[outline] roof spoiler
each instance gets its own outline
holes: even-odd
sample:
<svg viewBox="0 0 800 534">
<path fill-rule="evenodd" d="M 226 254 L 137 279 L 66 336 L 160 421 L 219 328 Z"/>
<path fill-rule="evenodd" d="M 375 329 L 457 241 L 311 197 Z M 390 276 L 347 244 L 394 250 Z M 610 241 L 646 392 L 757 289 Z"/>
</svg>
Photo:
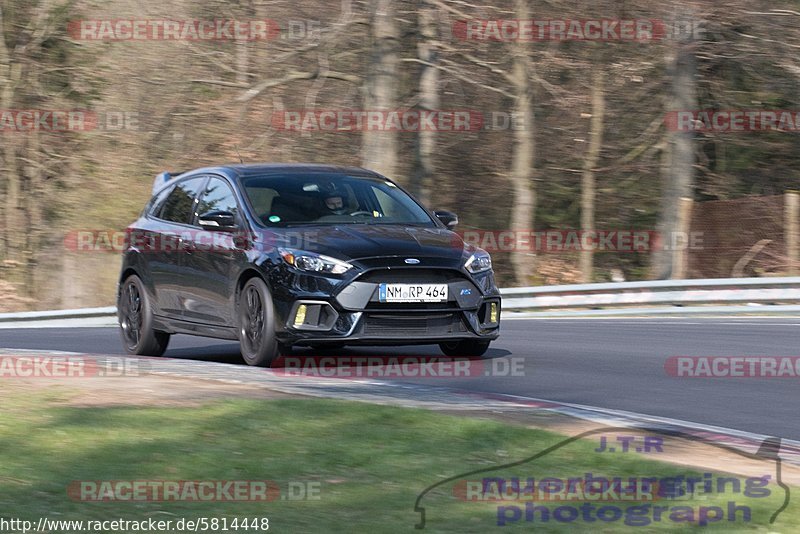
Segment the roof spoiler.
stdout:
<svg viewBox="0 0 800 534">
<path fill-rule="evenodd" d="M 178 176 L 184 173 L 184 171 L 173 173 L 165 171 L 156 175 L 152 188 L 152 194 L 154 194 L 159 190 L 167 183 Z"/>
</svg>

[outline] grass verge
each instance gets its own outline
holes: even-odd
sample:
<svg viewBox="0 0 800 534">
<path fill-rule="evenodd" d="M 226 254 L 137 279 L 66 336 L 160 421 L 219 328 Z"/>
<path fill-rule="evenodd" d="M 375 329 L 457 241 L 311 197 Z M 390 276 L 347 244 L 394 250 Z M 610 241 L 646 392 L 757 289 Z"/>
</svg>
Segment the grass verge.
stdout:
<svg viewBox="0 0 800 534">
<path fill-rule="evenodd" d="M 424 498 L 428 532 L 471 532 L 519 530 L 604 532 L 670 530 L 698 527 L 698 507 L 718 506 L 726 515 L 706 528 L 734 531 L 793 532 L 800 526 L 800 514 L 791 503 L 772 526 L 767 520 L 783 501 L 784 494 L 772 483 L 770 496 L 754 497 L 741 494 L 715 494 L 696 501 L 648 503 L 684 507 L 679 520 L 663 512 L 660 520 L 638 527 L 625 525 L 626 515 L 616 520 L 569 518 L 570 511 L 543 524 L 540 512 L 527 522 L 526 502 L 465 502 L 454 497 L 467 482 L 496 476 L 504 479 L 583 476 L 650 477 L 704 476 L 703 472 L 645 458 L 640 454 L 597 454 L 598 442 L 584 439 L 528 464 L 507 468 L 500 466 L 532 455 L 565 439 L 558 434 L 485 420 L 443 415 L 436 412 L 341 401 L 297 399 L 212 401 L 200 407 L 65 407 L 69 391 L 5 395 L 0 410 L 0 518 L 83 520 L 143 519 L 168 520 L 207 518 L 227 519 L 268 517 L 272 532 L 411 532 L 421 516 L 413 510 L 418 494 L 432 484 L 473 470 L 488 469 L 483 473 L 459 478 L 436 489 Z M 284 497 L 268 502 L 162 502 L 140 501 L 83 502 L 66 493 L 78 481 L 133 481 L 203 481 L 270 480 L 279 487 Z M 728 521 L 728 502 L 749 507 L 752 517 Z M 308 489 L 319 494 L 310 500 L 284 500 L 292 490 L 295 496 Z M 595 510 L 609 505 L 628 510 L 633 503 L 594 502 Z M 506 527 L 497 528 L 500 516 L 508 518 Z M 764 474 L 774 473 L 767 462 Z M 559 503 L 550 503 L 551 515 Z M 581 503 L 561 503 L 579 507 Z"/>
</svg>

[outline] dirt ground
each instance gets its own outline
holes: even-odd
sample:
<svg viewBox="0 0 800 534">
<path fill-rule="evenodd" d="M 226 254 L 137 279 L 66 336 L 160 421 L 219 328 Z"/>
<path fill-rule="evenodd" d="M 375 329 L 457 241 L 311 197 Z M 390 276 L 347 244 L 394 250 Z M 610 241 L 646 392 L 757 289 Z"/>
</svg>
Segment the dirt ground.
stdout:
<svg viewBox="0 0 800 534">
<path fill-rule="evenodd" d="M 96 407 L 119 406 L 193 407 L 202 405 L 210 401 L 228 398 L 247 398 L 264 399 L 287 398 L 292 396 L 260 387 L 209 380 L 200 380 L 149 374 L 137 376 L 135 380 L 126 380 L 115 377 L 94 377 L 89 380 L 73 378 L 19 378 L 4 381 L 0 393 L 0 402 L 7 396 L 15 395 L 21 392 L 44 391 L 58 394 L 56 404 L 78 407 Z"/>
</svg>

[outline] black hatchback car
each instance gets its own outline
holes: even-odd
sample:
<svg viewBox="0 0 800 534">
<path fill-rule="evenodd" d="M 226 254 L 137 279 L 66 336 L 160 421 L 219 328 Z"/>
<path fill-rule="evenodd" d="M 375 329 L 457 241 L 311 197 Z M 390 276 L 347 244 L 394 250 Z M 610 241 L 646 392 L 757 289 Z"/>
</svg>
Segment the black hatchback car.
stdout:
<svg viewBox="0 0 800 534">
<path fill-rule="evenodd" d="M 452 212 L 430 212 L 392 181 L 369 170 L 318 165 L 258 164 L 197 169 L 174 177 L 164 172 L 156 178 L 152 197 L 139 218 L 127 230 L 118 295 L 118 315 L 123 343 L 128 353 L 157 356 L 164 353 L 171 334 L 189 334 L 240 341 L 243 358 L 250 365 L 268 365 L 276 356 L 300 345 L 331 349 L 348 345 L 385 345 L 436 344 L 450 356 L 481 356 L 498 336 L 501 302 L 488 253 L 466 243 L 451 229 L 458 221 Z"/>
</svg>

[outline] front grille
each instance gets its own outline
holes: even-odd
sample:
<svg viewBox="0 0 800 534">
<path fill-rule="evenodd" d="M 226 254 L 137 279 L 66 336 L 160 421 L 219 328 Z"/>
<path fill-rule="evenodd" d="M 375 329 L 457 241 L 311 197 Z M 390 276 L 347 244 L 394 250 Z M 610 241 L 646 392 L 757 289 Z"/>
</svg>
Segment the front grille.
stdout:
<svg viewBox="0 0 800 534">
<path fill-rule="evenodd" d="M 383 303 L 375 301 L 371 301 L 366 305 L 366 310 L 375 311 L 381 311 L 385 310 L 390 311 L 402 311 L 413 310 L 417 311 L 421 310 L 442 311 L 458 308 L 458 303 L 452 300 L 447 302 L 425 303 Z"/>
<path fill-rule="evenodd" d="M 372 313 L 366 315 L 362 332 L 364 336 L 387 337 L 396 336 L 428 336 L 445 335 L 465 332 L 466 328 L 461 320 L 459 313 L 424 314 L 378 314 Z"/>
</svg>

